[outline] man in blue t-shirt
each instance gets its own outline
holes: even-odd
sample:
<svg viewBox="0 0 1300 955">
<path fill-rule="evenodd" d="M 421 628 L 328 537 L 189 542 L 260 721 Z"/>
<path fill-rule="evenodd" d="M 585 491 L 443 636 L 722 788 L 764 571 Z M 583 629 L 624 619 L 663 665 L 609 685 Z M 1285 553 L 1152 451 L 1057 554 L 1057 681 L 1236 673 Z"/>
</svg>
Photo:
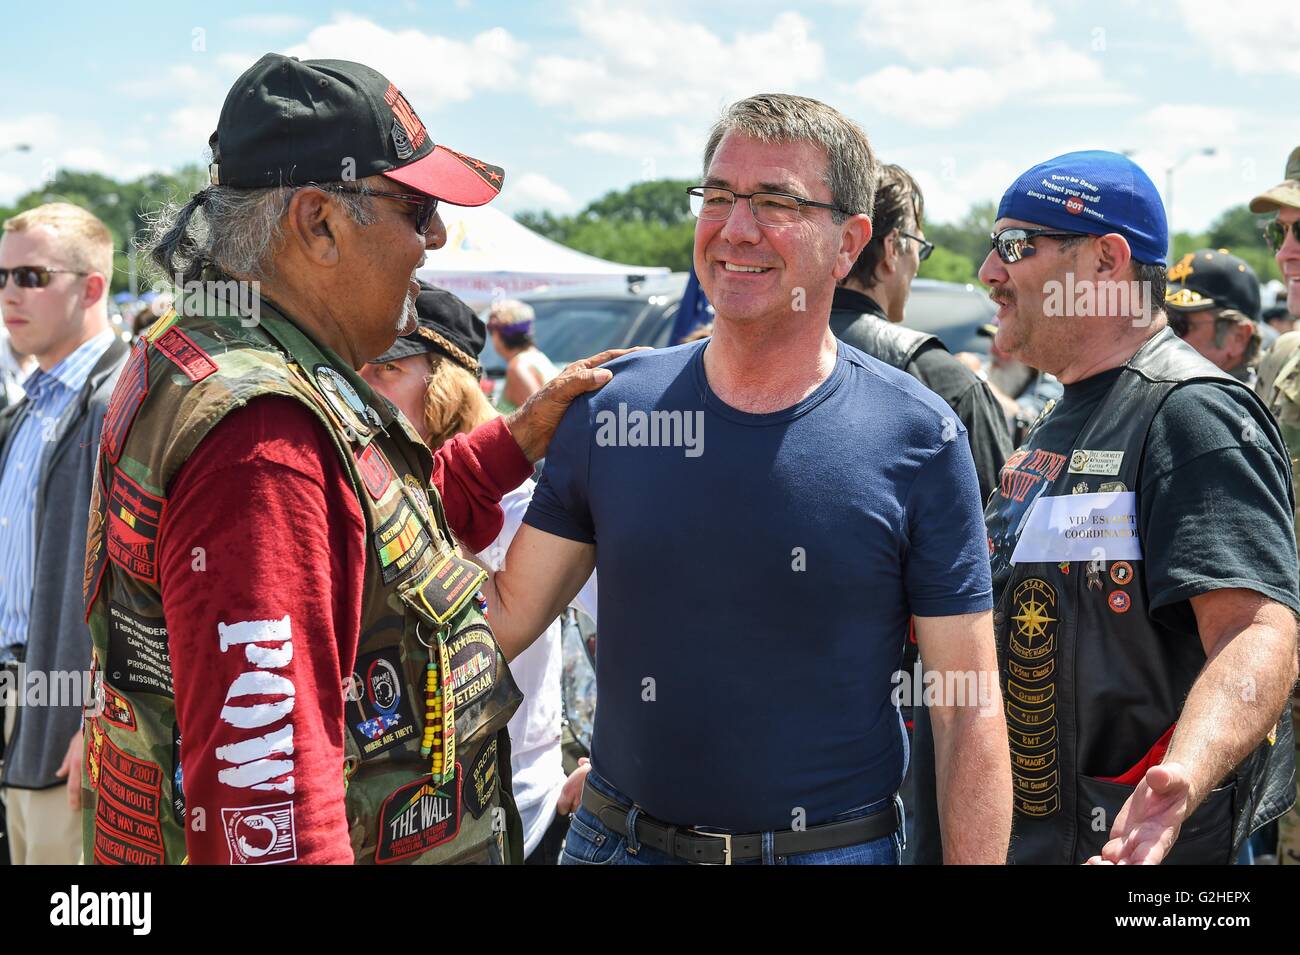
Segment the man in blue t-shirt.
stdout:
<svg viewBox="0 0 1300 955">
<path fill-rule="evenodd" d="M 927 665 L 948 677 L 933 695 L 940 809 L 948 861 L 1001 862 L 1006 858 L 1010 819 L 1010 766 L 996 673 L 987 546 L 976 475 L 965 431 L 947 404 L 909 376 L 837 341 L 827 327 L 834 289 L 868 240 L 877 166 L 862 130 L 825 104 L 792 95 L 759 95 L 731 106 L 716 124 L 705 151 L 705 183 L 690 192 L 697 223 L 694 266 L 717 313 L 712 339 L 616 360 L 610 384 L 571 406 L 550 446 L 544 475 L 490 598 L 490 619 L 508 658 L 521 651 L 599 567 L 599 695 L 590 775 L 561 859 L 568 863 L 789 862 L 898 862 L 896 795 L 908 758 L 898 702 L 923 688 L 899 668 L 911 619 Z"/>
</svg>

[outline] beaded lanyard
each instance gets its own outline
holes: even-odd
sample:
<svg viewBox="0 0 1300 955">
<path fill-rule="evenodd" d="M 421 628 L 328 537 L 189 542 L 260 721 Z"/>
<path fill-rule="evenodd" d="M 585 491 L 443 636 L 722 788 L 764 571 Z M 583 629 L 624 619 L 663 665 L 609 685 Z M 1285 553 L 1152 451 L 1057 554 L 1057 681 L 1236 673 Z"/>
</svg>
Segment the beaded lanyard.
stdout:
<svg viewBox="0 0 1300 955">
<path fill-rule="evenodd" d="M 454 775 L 455 757 L 454 691 L 452 685 L 452 673 L 446 640 L 450 632 L 450 625 L 441 626 L 431 646 L 420 637 L 418 621 L 416 636 L 429 649 L 430 658 L 426 666 L 425 693 L 425 720 L 420 755 L 433 758 L 431 772 L 434 782 L 441 784 L 451 781 Z M 443 676 L 439 680 L 439 670 Z"/>
</svg>

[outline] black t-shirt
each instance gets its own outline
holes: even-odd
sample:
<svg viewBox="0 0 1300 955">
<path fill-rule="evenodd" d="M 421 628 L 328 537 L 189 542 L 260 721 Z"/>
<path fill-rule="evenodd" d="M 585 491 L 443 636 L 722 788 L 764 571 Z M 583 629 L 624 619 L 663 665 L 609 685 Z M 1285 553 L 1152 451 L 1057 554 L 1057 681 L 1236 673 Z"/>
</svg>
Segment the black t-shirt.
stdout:
<svg viewBox="0 0 1300 955">
<path fill-rule="evenodd" d="M 1158 623 L 1194 637 L 1199 631 L 1188 598 L 1218 589 L 1249 588 L 1300 612 L 1300 575 L 1291 520 L 1289 461 L 1264 410 L 1241 387 L 1214 381 L 1197 381 L 1176 388 L 1163 403 L 1152 421 L 1143 455 L 1139 493 L 1139 523 L 1151 613 Z M 1116 368 L 1064 387 L 1064 392 L 1028 445 L 1068 456 L 1085 424 L 1123 371 Z M 995 561 L 995 598 L 1007 578 L 1006 564 Z"/>
</svg>

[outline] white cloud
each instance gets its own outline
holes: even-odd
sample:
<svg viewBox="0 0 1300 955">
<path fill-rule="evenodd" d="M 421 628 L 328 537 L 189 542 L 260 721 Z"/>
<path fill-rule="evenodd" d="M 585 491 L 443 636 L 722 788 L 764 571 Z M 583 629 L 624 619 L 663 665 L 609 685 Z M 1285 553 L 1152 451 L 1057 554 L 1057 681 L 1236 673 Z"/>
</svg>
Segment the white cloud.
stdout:
<svg viewBox="0 0 1300 955">
<path fill-rule="evenodd" d="M 974 163 L 959 161 L 957 156 L 935 156 L 931 150 L 914 156 L 905 152 L 900 158 L 902 165 L 915 177 L 925 199 L 925 217 L 927 222 L 956 222 L 964 216 L 972 205 L 989 201 L 997 201 L 1005 190 L 1024 169 L 1024 164 L 1018 165 L 1006 159 L 988 158 Z"/>
<path fill-rule="evenodd" d="M 500 26 L 483 32 L 465 42 L 411 29 L 392 31 L 363 18 L 341 13 L 330 23 L 313 29 L 303 42 L 286 50 L 287 55 L 303 58 L 341 58 L 363 63 L 381 72 L 400 88 L 419 115 L 437 109 L 446 104 L 467 101 L 479 90 L 508 90 L 519 82 L 518 64 L 524 57 L 528 48 Z"/>
<path fill-rule="evenodd" d="M 540 173 L 529 172 L 512 179 L 508 177 L 506 186 L 497 204 L 504 210 L 513 212 L 527 210 L 543 210 L 561 214 L 576 211 L 579 204 L 567 189 Z"/>
<path fill-rule="evenodd" d="M 280 34 L 303 30 L 309 25 L 309 21 L 300 16 L 285 14 L 244 15 L 226 21 L 225 26 L 239 33 Z"/>
<path fill-rule="evenodd" d="M 1224 8 L 1198 0 L 1180 0 L 1178 20 L 1190 36 L 1199 41 L 1215 63 L 1226 65 L 1240 73 L 1300 73 L 1300 6 L 1292 0 L 1253 0 L 1247 9 L 1225 12 Z"/>
<path fill-rule="evenodd" d="M 764 90 L 790 90 L 822 78 L 826 69 L 821 45 L 812 39 L 809 21 L 794 12 L 780 13 L 765 30 L 737 33 L 729 43 L 701 24 L 636 10 L 613 8 L 603 0 L 590 0 L 575 11 L 578 27 L 592 51 L 584 57 L 544 56 L 536 61 L 529 86 L 533 97 L 544 105 L 570 108 L 581 118 L 597 121 L 715 114 L 725 103 Z"/>
<path fill-rule="evenodd" d="M 955 62 L 1009 62 L 1040 44 L 1052 28 L 1054 19 L 1050 11 L 1035 0 L 929 0 L 922 4 L 903 4 L 893 0 L 868 0 L 859 25 L 859 36 L 868 45 L 893 51 L 916 64 L 945 64 Z"/>
</svg>

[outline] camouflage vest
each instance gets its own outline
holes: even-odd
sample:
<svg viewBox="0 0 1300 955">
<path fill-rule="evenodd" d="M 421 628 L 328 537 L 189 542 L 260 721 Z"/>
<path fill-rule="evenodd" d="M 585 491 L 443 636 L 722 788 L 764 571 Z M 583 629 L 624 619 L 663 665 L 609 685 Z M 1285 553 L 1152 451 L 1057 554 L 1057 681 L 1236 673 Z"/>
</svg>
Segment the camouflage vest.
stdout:
<svg viewBox="0 0 1300 955">
<path fill-rule="evenodd" d="M 180 759 L 183 741 L 176 714 L 157 553 L 171 480 L 206 435 L 229 413 L 261 395 L 279 395 L 302 402 L 325 425 L 352 483 L 367 525 L 365 588 L 354 671 L 339 691 L 345 697 L 345 755 L 339 771 L 346 788 L 346 810 L 356 862 L 522 862 L 522 830 L 510 795 L 508 722 L 521 698 L 479 606 L 480 568 L 456 556 L 438 493 L 429 486 L 432 457 L 415 432 L 343 362 L 262 301 L 260 321 L 250 328 L 231 316 L 164 317 L 137 342 L 111 400 L 102 436 L 88 532 L 85 589 L 93 645 L 92 676 L 95 704 L 87 714 L 85 733 L 85 860 L 101 863 L 176 863 L 185 860 L 187 818 Z M 224 827 L 232 862 L 264 863 L 289 859 L 279 834 L 292 824 L 292 780 L 275 770 L 285 764 L 273 722 L 244 729 L 249 743 L 217 752 L 221 781 L 249 788 L 253 809 L 225 810 L 202 825 Z M 229 688 L 223 719 L 245 693 L 263 693 L 290 646 L 272 621 L 219 625 L 221 652 L 238 654 L 245 671 Z M 426 699 L 439 689 L 452 704 L 437 735 L 426 729 Z"/>
</svg>

